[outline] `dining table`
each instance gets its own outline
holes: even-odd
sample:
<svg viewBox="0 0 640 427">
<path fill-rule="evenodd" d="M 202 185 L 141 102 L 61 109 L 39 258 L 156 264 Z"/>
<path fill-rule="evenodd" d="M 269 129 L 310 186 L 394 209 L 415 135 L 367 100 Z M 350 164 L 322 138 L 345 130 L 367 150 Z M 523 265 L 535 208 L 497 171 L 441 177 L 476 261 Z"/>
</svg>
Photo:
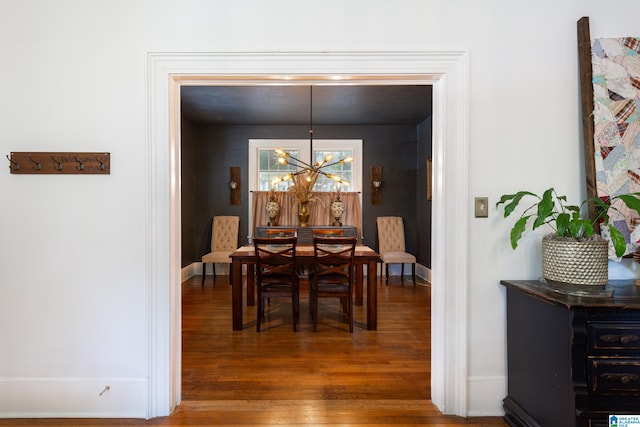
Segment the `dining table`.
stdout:
<svg viewBox="0 0 640 427">
<path fill-rule="evenodd" d="M 232 272 L 232 327 L 235 332 L 243 329 L 243 302 L 242 304 L 243 294 L 242 265 L 246 266 L 247 307 L 255 305 L 255 282 L 254 278 L 255 250 L 253 245 L 246 245 L 240 247 L 230 255 Z M 377 264 L 379 260 L 379 254 L 371 248 L 365 245 L 356 245 L 354 260 L 356 268 L 354 305 L 363 305 L 364 282 L 365 278 L 363 271 L 366 267 L 367 295 L 366 302 L 367 330 L 377 330 Z M 312 244 L 298 244 L 296 248 L 296 260 L 301 264 L 312 264 L 314 255 L 314 248 Z"/>
</svg>

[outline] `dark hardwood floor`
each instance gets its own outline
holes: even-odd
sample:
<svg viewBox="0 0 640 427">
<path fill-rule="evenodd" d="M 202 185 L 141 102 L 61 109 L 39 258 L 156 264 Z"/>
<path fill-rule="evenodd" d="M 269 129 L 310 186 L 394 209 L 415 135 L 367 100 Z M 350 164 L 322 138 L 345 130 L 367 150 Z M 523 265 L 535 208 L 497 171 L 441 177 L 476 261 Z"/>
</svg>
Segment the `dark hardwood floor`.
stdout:
<svg viewBox="0 0 640 427">
<path fill-rule="evenodd" d="M 409 279 L 402 284 L 398 277 L 392 277 L 389 286 L 380 285 L 378 296 L 378 331 L 366 331 L 364 306 L 354 307 L 354 333 L 350 334 L 346 323 L 341 321 L 337 300 L 321 300 L 318 332 L 312 332 L 308 314 L 308 293 L 301 291 L 301 324 L 297 333 L 292 332 L 289 301 L 273 299 L 267 308 L 266 322 L 261 333 L 255 332 L 255 307 L 243 307 L 244 330 L 233 332 L 231 326 L 231 291 L 227 276 L 219 276 L 214 287 L 210 277 L 203 288 L 199 276 L 185 281 L 182 286 L 183 311 L 182 388 L 182 403 L 171 416 L 147 420 L 114 419 L 26 420 L 0 420 L 0 425 L 91 426 L 95 425 L 178 426 L 231 425 L 258 426 L 347 425 L 370 426 L 388 425 L 507 426 L 501 417 L 466 418 L 443 416 L 430 401 L 430 288 L 423 284 L 414 287 Z"/>
</svg>

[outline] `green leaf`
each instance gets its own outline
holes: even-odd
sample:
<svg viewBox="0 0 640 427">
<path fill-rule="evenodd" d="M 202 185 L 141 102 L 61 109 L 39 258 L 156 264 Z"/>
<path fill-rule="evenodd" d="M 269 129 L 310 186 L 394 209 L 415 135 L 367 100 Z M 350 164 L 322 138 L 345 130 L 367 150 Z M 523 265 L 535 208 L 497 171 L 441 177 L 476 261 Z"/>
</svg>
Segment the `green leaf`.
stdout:
<svg viewBox="0 0 640 427">
<path fill-rule="evenodd" d="M 553 187 L 544 192 L 542 198 L 538 204 L 537 212 L 537 216 L 535 220 L 533 225 L 533 229 L 535 229 L 544 224 L 545 224 L 547 218 L 553 214 L 554 209 L 555 205 L 553 199 Z"/>
<path fill-rule="evenodd" d="M 527 191 L 521 191 L 515 194 L 505 195 L 504 194 L 501 198 L 496 204 L 496 208 L 501 204 L 505 204 L 504 209 L 504 218 L 508 217 L 516 208 L 524 196 L 530 196 L 539 197 L 535 194 Z M 510 201 L 510 203 L 506 203 Z"/>
<path fill-rule="evenodd" d="M 590 222 L 582 219 L 575 219 L 569 223 L 569 232 L 568 236 L 573 238 L 576 239 L 581 238 L 583 235 L 585 224 Z"/>
<path fill-rule="evenodd" d="M 595 205 L 597 212 L 597 216 L 594 220 L 595 223 L 598 219 L 602 219 L 604 224 L 608 225 L 609 221 L 608 210 L 610 206 L 597 197 L 593 197 L 595 198 L 588 199 L 587 202 L 591 202 Z"/>
<path fill-rule="evenodd" d="M 556 221 L 556 232 L 558 236 L 566 236 L 569 228 L 570 219 L 570 215 L 566 213 L 562 213 L 557 216 Z"/>
<path fill-rule="evenodd" d="M 618 230 L 612 225 L 608 225 L 610 232 L 611 240 L 613 244 L 615 251 L 617 257 L 621 257 L 624 255 L 626 248 L 626 242 L 622 233 Z"/>
<path fill-rule="evenodd" d="M 584 223 L 584 235 L 588 237 L 592 237 L 594 233 L 594 230 L 593 225 L 590 220 L 585 220 Z"/>
<path fill-rule="evenodd" d="M 510 239 L 513 250 L 517 248 L 517 243 L 521 237 L 526 227 L 526 221 L 532 216 L 524 216 L 519 219 L 515 224 L 511 231 L 510 235 Z"/>
<path fill-rule="evenodd" d="M 626 206 L 640 214 L 640 199 L 639 199 L 635 196 L 631 194 L 626 194 L 624 195 L 615 196 L 624 202 Z M 636 194 L 638 193 L 634 193 L 632 194 Z"/>
</svg>

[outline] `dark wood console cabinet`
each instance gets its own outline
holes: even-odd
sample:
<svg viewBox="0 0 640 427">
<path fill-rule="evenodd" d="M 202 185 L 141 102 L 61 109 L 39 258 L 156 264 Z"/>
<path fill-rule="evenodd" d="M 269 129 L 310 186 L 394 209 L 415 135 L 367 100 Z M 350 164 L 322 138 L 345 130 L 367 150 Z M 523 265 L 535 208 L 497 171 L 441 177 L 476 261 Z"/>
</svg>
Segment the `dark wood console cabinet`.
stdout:
<svg viewBox="0 0 640 427">
<path fill-rule="evenodd" d="M 500 281 L 507 289 L 508 396 L 503 401 L 506 421 L 513 426 L 608 426 L 608 415 L 640 415 L 640 289 L 633 280 L 625 281 L 611 281 L 605 288 L 606 294 L 596 297 L 572 294 L 541 281 Z"/>
</svg>

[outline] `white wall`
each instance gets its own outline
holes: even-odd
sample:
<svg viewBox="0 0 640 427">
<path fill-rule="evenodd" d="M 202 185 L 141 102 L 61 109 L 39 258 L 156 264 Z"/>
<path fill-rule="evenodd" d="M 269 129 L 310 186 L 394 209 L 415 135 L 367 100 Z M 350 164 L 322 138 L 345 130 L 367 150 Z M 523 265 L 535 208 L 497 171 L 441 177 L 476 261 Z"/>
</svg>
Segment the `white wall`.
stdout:
<svg viewBox="0 0 640 427">
<path fill-rule="evenodd" d="M 0 416 L 148 416 L 149 383 L 149 290 L 155 285 L 149 276 L 147 238 L 149 220 L 147 66 L 148 52 L 347 51 L 391 51 L 466 50 L 470 51 L 469 196 L 488 196 L 492 205 L 501 194 L 527 188 L 538 192 L 552 185 L 576 200 L 585 193 L 580 131 L 576 22 L 582 16 L 590 16 L 592 37 L 640 35 L 637 23 L 640 5 L 636 0 L 600 2 L 593 0 L 519 2 L 462 0 L 326 1 L 320 2 L 240 0 L 112 0 L 100 3 L 77 0 L 0 0 L 0 151 L 3 157 L 13 151 L 110 151 L 111 175 L 44 177 L 12 174 L 0 168 L 0 272 Z M 469 231 L 469 340 L 468 345 L 469 415 L 499 414 L 505 391 L 505 354 L 504 291 L 498 284 L 500 279 L 535 278 L 540 275 L 539 236 L 528 236 L 516 252 L 507 245 L 510 222 L 501 221 L 493 210 L 488 219 L 475 219 L 470 210 L 466 227 Z M 107 384 L 111 390 L 99 396 Z"/>
</svg>

